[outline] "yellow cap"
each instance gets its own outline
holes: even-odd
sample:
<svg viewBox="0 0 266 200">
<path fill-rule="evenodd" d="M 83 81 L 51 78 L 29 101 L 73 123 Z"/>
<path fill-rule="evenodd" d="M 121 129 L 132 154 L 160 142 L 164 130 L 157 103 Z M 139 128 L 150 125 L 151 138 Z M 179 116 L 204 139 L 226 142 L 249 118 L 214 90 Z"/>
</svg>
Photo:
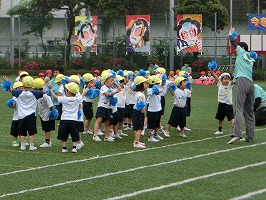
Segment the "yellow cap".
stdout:
<svg viewBox="0 0 266 200">
<path fill-rule="evenodd" d="M 150 85 L 155 84 L 161 83 L 161 79 L 156 75 L 153 75 L 148 78 L 148 82 Z"/>
<path fill-rule="evenodd" d="M 145 82 L 148 80 L 142 76 L 137 76 L 134 80 L 134 84 L 136 85 L 140 85 L 140 84 Z"/>
<path fill-rule="evenodd" d="M 175 79 L 175 83 L 178 87 L 182 81 L 187 79 L 183 78 L 185 77 L 180 77 L 180 76 Z"/>
<path fill-rule="evenodd" d="M 23 87 L 23 83 L 19 81 L 15 81 L 17 82 L 14 82 L 13 87 L 13 89 L 17 89 L 19 87 Z"/>
<path fill-rule="evenodd" d="M 56 83 L 61 82 L 61 81 L 64 76 L 63 74 L 59 74 L 55 77 L 55 81 Z"/>
<path fill-rule="evenodd" d="M 124 70 L 124 75 L 126 78 L 129 72 L 128 70 Z"/>
<path fill-rule="evenodd" d="M 106 69 L 108 70 L 103 70 L 101 74 L 101 77 L 104 73 L 105 74 L 110 72 L 110 69 Z"/>
<path fill-rule="evenodd" d="M 24 87 L 31 88 L 33 84 L 33 78 L 30 76 L 25 76 L 22 81 Z"/>
<path fill-rule="evenodd" d="M 28 72 L 24 71 L 21 71 L 19 75 L 20 76 L 26 75 L 27 77 L 29 75 Z"/>
<path fill-rule="evenodd" d="M 41 78 L 37 78 L 33 80 L 33 88 L 36 89 L 41 89 L 44 85 L 44 80 Z"/>
<path fill-rule="evenodd" d="M 165 74 L 166 72 L 166 70 L 162 67 L 158 67 L 160 68 L 155 69 L 162 74 Z"/>
<path fill-rule="evenodd" d="M 85 73 L 83 76 L 83 77 L 85 81 L 85 82 L 89 82 L 96 79 L 95 78 L 91 73 Z"/>
<path fill-rule="evenodd" d="M 72 82 L 69 83 L 65 85 L 65 86 L 67 90 L 73 94 L 77 94 L 78 93 L 80 88 L 79 87 L 76 83 Z"/>
<path fill-rule="evenodd" d="M 124 80 L 124 77 L 120 76 L 121 75 L 116 75 L 116 77 L 119 81 Z"/>
<path fill-rule="evenodd" d="M 69 82 L 73 82 L 79 85 L 80 83 L 80 77 L 77 75 L 71 75 L 69 78 Z"/>
<path fill-rule="evenodd" d="M 183 77 L 186 73 L 185 71 L 180 71 L 178 75 L 179 77 Z"/>
<path fill-rule="evenodd" d="M 108 72 L 109 71 L 105 71 L 105 73 L 102 73 L 101 77 L 102 83 L 103 86 L 104 84 L 107 78 L 108 80 L 109 77 L 113 77 L 113 74 Z"/>
</svg>

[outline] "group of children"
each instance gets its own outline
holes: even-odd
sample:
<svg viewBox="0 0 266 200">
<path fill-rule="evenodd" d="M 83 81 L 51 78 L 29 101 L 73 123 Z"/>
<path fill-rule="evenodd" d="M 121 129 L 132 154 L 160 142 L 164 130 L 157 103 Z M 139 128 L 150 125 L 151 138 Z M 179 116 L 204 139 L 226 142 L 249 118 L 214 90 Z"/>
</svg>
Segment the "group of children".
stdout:
<svg viewBox="0 0 266 200">
<path fill-rule="evenodd" d="M 14 116 L 11 127 L 11 134 L 14 140 L 13 146 L 19 146 L 16 140 L 19 135 L 20 139 L 20 149 L 25 151 L 26 147 L 25 137 L 29 134 L 30 146 L 29 150 L 36 150 L 37 148 L 34 144 L 34 136 L 37 132 L 36 121 L 36 109 L 38 109 L 42 129 L 45 134 L 45 142 L 39 147 L 51 147 L 52 144 L 50 136 L 50 132 L 55 130 L 56 119 L 60 119 L 57 139 L 62 140 L 62 152 L 67 152 L 67 141 L 70 134 L 72 141 L 72 152 L 74 153 L 84 145 L 80 138 L 80 134 L 93 134 L 92 140 L 98 142 L 103 141 L 99 136 L 104 135 L 104 142 L 112 142 L 116 139 L 120 139 L 128 134 L 122 133 L 123 130 L 134 130 L 134 139 L 133 146 L 137 148 L 146 148 L 146 144 L 139 141 L 140 137 L 145 134 L 145 128 L 149 130 L 148 142 L 158 142 L 164 138 L 158 134 L 163 132 L 166 137 L 170 137 L 169 132 L 170 126 L 179 127 L 181 132 L 180 136 L 185 137 L 184 132 L 185 122 L 187 114 L 186 109 L 187 97 L 190 97 L 191 84 L 187 84 L 187 76 L 183 73 L 172 82 L 167 79 L 166 70 L 160 67 L 156 69 L 155 74 L 150 76 L 144 69 L 137 72 L 119 70 L 117 73 L 111 70 L 104 70 L 100 75 L 98 70 L 93 74 L 87 73 L 82 76 L 77 75 L 65 76 L 55 69 L 52 77 L 51 71 L 47 69 L 45 77 L 40 76 L 34 80 L 26 71 L 19 72 L 19 75 L 12 87 L 6 82 L 10 82 L 6 76 L 3 81 L 10 87 L 4 90 L 8 90 L 12 93 L 13 99 L 8 100 L 7 105 L 14 110 Z M 161 120 L 164 113 L 165 101 L 164 97 L 167 91 L 170 91 L 175 100 L 173 110 L 165 132 L 162 128 Z M 93 131 L 89 129 L 91 121 L 93 117 L 93 100 L 99 96 Z M 101 132 L 101 124 L 104 123 L 104 133 Z M 184 111 L 175 113 L 176 108 Z M 80 88 L 84 88 L 81 95 Z M 147 90 L 147 100 L 145 93 Z"/>
<path fill-rule="evenodd" d="M 55 120 L 60 120 L 57 139 L 62 141 L 62 153 L 68 152 L 67 141 L 70 135 L 72 142 L 72 152 L 76 153 L 84 144 L 81 140 L 80 134 L 92 134 L 92 141 L 101 142 L 100 136 L 104 135 L 104 142 L 110 142 L 128 136 L 123 130 L 134 130 L 134 137 L 133 148 L 146 148 L 146 144 L 140 141 L 141 135 L 145 135 L 145 129 L 149 129 L 148 142 L 158 142 L 164 139 L 158 133 L 163 133 L 166 138 L 170 137 L 170 128 L 174 127 L 180 131 L 180 136 L 185 138 L 184 130 L 189 130 L 186 126 L 186 117 L 190 115 L 192 84 L 191 69 L 187 63 L 182 67 L 183 71 L 177 70 L 175 76 L 172 70 L 167 77 L 165 68 L 156 67 L 153 74 L 144 70 L 135 71 L 119 70 L 115 72 L 111 70 L 105 70 L 100 74 L 100 70 L 94 70 L 92 74 L 87 72 L 82 76 L 78 75 L 64 76 L 63 68 L 56 68 L 45 73 L 39 73 L 38 78 L 34 79 L 25 71 L 20 71 L 13 85 L 5 75 L 2 89 L 12 92 L 13 98 L 7 101 L 7 105 L 14 110 L 10 133 L 14 140 L 12 146 L 19 146 L 16 140 L 20 136 L 20 150 L 26 150 L 27 143 L 24 138 L 29 134 L 29 150 L 36 150 L 34 143 L 34 136 L 37 132 L 36 121 L 36 108 L 38 108 L 42 129 L 45 133 L 45 142 L 39 147 L 51 147 L 50 132 L 55 130 Z M 195 83 L 201 85 L 209 85 L 218 84 L 218 107 L 216 115 L 218 122 L 218 131 L 213 134 L 219 135 L 223 134 L 222 125 L 225 116 L 233 127 L 233 135 L 228 145 L 242 138 L 239 129 L 241 121 L 239 117 L 241 110 L 238 102 L 244 105 L 242 99 L 237 100 L 237 125 L 235 125 L 232 97 L 233 82 L 229 73 L 214 72 L 216 63 L 212 63 L 209 67 L 207 77 L 203 71 L 200 78 Z M 172 111 L 164 131 L 161 124 L 165 106 L 165 95 L 168 90 L 171 94 L 174 100 Z M 233 80 L 237 85 L 237 99 L 239 95 L 239 88 L 243 86 L 235 80 L 252 80 L 246 71 L 236 67 L 236 75 Z M 254 60 L 247 52 L 246 46 L 234 44 L 239 52 L 245 55 L 244 59 L 249 59 L 251 68 Z M 90 124 L 94 115 L 93 106 L 95 97 L 99 97 L 93 130 L 90 129 Z M 249 132 L 243 141 L 253 141 L 254 129 L 250 120 L 250 125 L 247 129 Z M 259 108 L 264 108 L 266 95 L 262 94 L 258 101 Z M 251 91 L 254 97 L 254 84 L 248 83 L 253 90 Z M 103 122 L 104 126 L 104 133 L 100 130 Z M 237 60 L 237 66 L 244 62 Z M 229 39 L 234 43 L 231 34 Z M 82 93 L 79 92 L 82 87 Z"/>
</svg>

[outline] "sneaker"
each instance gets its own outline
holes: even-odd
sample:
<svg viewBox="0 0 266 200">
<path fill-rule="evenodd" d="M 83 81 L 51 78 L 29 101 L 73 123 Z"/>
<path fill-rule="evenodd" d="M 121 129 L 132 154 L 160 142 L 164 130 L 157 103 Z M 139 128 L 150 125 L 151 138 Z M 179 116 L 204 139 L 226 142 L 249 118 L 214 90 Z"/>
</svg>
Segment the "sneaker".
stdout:
<svg viewBox="0 0 266 200">
<path fill-rule="evenodd" d="M 118 134 L 114 134 L 112 137 L 116 139 L 122 139 L 122 137 Z"/>
<path fill-rule="evenodd" d="M 224 134 L 223 133 L 223 131 L 218 131 L 213 134 L 218 135 Z"/>
<path fill-rule="evenodd" d="M 238 140 L 240 140 L 240 137 L 235 136 L 234 135 L 228 143 L 227 141 L 227 144 L 231 144 Z"/>
<path fill-rule="evenodd" d="M 18 147 L 20 145 L 16 142 L 18 141 L 13 141 L 12 146 L 13 147 Z"/>
<path fill-rule="evenodd" d="M 186 138 L 188 137 L 184 134 L 180 134 L 179 136 L 185 138 Z"/>
<path fill-rule="evenodd" d="M 107 142 L 114 142 L 114 139 L 113 138 L 109 136 L 108 138 L 104 138 L 104 141 Z"/>
<path fill-rule="evenodd" d="M 132 130 L 132 127 L 127 127 L 122 130 Z"/>
<path fill-rule="evenodd" d="M 148 139 L 149 142 L 159 142 L 160 140 L 155 139 L 153 136 L 150 136 Z"/>
<path fill-rule="evenodd" d="M 123 128 L 126 128 L 128 126 L 124 124 L 123 123 Z"/>
<path fill-rule="evenodd" d="M 122 137 L 127 137 L 128 135 L 129 134 L 122 133 L 118 134 Z"/>
<path fill-rule="evenodd" d="M 51 141 L 49 144 L 45 142 L 44 143 L 40 145 L 40 147 L 45 148 L 53 147 L 52 146 Z"/>
<path fill-rule="evenodd" d="M 181 131 L 181 129 L 178 125 L 176 129 L 179 131 Z"/>
<path fill-rule="evenodd" d="M 37 150 L 37 147 L 33 146 L 34 147 L 30 147 L 29 150 L 32 151 Z"/>
<path fill-rule="evenodd" d="M 243 138 L 238 141 L 245 142 L 250 142 L 245 138 Z"/>
<path fill-rule="evenodd" d="M 72 151 L 72 153 L 77 153 L 77 149 L 75 148 L 73 148 Z"/>
<path fill-rule="evenodd" d="M 162 128 L 161 128 L 157 130 L 157 133 L 163 133 L 163 132 Z"/>
<path fill-rule="evenodd" d="M 21 145 L 20 149 L 23 151 L 26 150 L 26 146 L 22 147 Z"/>
<path fill-rule="evenodd" d="M 62 153 L 67 153 L 69 151 L 66 149 L 62 149 Z"/>
<path fill-rule="evenodd" d="M 81 149 L 84 145 L 84 144 L 81 140 L 79 144 L 78 142 L 77 145 L 76 149 Z"/>
<path fill-rule="evenodd" d="M 88 129 L 89 130 L 83 130 L 85 131 L 81 133 L 84 134 L 84 135 L 87 134 L 93 134 L 93 131 Z"/>
<path fill-rule="evenodd" d="M 155 139 L 159 140 L 163 140 L 163 139 L 160 135 L 156 134 L 158 135 L 154 136 Z"/>
<path fill-rule="evenodd" d="M 146 135 L 145 134 L 145 130 L 142 130 L 141 135 L 142 136 Z"/>
<path fill-rule="evenodd" d="M 145 144 L 144 146 L 143 143 L 137 142 L 139 143 L 136 143 L 134 142 L 133 147 L 136 148 L 146 148 Z"/>
<path fill-rule="evenodd" d="M 101 136 L 104 135 L 105 135 L 102 131 L 98 131 L 97 135 Z"/>
<path fill-rule="evenodd" d="M 192 130 L 186 127 L 184 127 L 184 131 L 190 131 Z"/>
<path fill-rule="evenodd" d="M 166 138 L 170 138 L 170 136 L 169 132 L 164 131 L 164 135 Z"/>
<path fill-rule="evenodd" d="M 98 135 L 94 135 L 92 139 L 93 140 L 97 142 L 103 141 L 99 138 L 99 136 Z"/>
<path fill-rule="evenodd" d="M 24 140 L 25 146 L 29 146 L 29 143 L 28 143 L 25 141 Z"/>
</svg>

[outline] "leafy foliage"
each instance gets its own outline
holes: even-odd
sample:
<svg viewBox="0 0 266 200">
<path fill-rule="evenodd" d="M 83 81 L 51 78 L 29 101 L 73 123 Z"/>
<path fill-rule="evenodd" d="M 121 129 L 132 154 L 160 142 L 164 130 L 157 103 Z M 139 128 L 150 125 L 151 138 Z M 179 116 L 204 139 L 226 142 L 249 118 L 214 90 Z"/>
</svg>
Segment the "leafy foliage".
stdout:
<svg viewBox="0 0 266 200">
<path fill-rule="evenodd" d="M 219 29 L 223 30 L 226 25 L 228 25 L 229 21 L 228 15 L 229 16 L 228 12 L 225 6 L 221 4 L 222 3 L 218 0 L 179 0 L 177 4 L 174 9 L 174 10 L 176 14 L 202 14 L 204 19 L 203 22 L 203 26 L 205 26 L 210 27 L 213 31 L 215 26 L 214 21 L 214 13 L 217 12 L 217 27 L 218 31 Z"/>
<path fill-rule="evenodd" d="M 155 0 L 148 0 L 144 2 L 143 1 L 129 0 L 99 0 L 98 2 L 98 6 L 103 12 L 103 14 L 109 17 L 113 18 L 121 16 L 124 16 L 128 14 L 134 14 L 149 13 L 150 10 L 154 1 Z M 115 5 L 115 10 L 114 8 Z"/>
</svg>

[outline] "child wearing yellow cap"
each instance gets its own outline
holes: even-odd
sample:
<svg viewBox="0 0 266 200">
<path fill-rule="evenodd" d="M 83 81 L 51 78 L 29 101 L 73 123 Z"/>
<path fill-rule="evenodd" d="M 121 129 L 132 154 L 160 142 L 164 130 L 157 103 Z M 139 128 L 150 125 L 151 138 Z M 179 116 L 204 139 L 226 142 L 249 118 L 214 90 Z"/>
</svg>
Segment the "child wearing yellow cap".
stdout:
<svg viewBox="0 0 266 200">
<path fill-rule="evenodd" d="M 19 118 L 18 126 L 18 133 L 20 137 L 21 146 L 21 150 L 26 150 L 25 138 L 28 133 L 30 141 L 30 145 L 29 150 L 35 150 L 38 148 L 34 146 L 34 135 L 37 134 L 36 117 L 35 113 L 36 111 L 37 104 L 37 100 L 42 97 L 43 97 L 43 92 L 39 90 L 32 90 L 33 82 L 33 78 L 30 76 L 25 76 L 22 81 L 24 88 L 24 90 L 14 90 L 12 91 L 12 95 L 16 97 L 18 99 L 17 104 L 18 102 L 18 120 Z"/>
</svg>

